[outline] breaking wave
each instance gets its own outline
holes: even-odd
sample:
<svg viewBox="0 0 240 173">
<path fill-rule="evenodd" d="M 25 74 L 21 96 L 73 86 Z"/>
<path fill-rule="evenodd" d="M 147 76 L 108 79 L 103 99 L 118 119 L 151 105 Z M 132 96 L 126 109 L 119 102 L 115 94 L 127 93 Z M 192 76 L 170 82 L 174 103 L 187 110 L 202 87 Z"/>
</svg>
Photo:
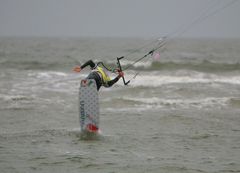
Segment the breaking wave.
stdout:
<svg viewBox="0 0 240 173">
<path fill-rule="evenodd" d="M 113 102 L 116 103 L 116 102 L 123 107 L 123 111 L 126 111 L 126 109 L 137 110 L 142 110 L 140 111 L 146 110 L 161 109 L 165 108 L 169 109 L 169 108 L 173 109 L 178 108 L 188 109 L 190 108 L 201 109 L 206 108 L 204 109 L 213 108 L 221 108 L 229 104 L 230 99 L 226 97 L 224 98 L 216 98 L 210 97 L 206 98 L 184 99 L 181 98 L 177 99 L 171 99 L 154 97 L 148 98 L 138 98 L 125 97 L 121 98 L 117 98 L 113 99 L 110 101 L 105 100 L 106 104 L 112 104 L 109 102 Z M 116 111 L 115 109 L 109 108 L 105 108 L 109 111 Z"/>
<path fill-rule="evenodd" d="M 204 60 L 200 62 L 176 62 L 172 61 L 164 62 L 156 61 L 158 62 L 151 61 L 140 63 L 137 64 L 132 66 L 131 69 L 140 70 L 150 71 L 161 70 L 171 70 L 171 71 L 184 69 L 187 70 L 191 70 L 205 72 L 225 72 L 238 70 L 239 72 L 240 67 L 240 63 L 221 63 L 213 62 L 206 60 Z M 128 62 L 124 64 L 123 69 L 131 65 L 131 62 Z"/>
<path fill-rule="evenodd" d="M 198 73 L 188 74 L 184 75 L 184 73 L 181 75 L 160 75 L 162 74 L 155 75 L 157 74 L 140 75 L 135 79 L 137 80 L 132 80 L 131 83 L 132 86 L 154 87 L 163 86 L 161 85 L 170 84 L 179 84 L 196 83 L 211 84 L 215 83 L 230 84 L 235 84 L 239 85 L 240 83 L 240 77 L 238 76 L 230 76 L 208 75 L 207 76 L 204 74 Z M 131 75 L 130 79 L 132 77 Z"/>
<path fill-rule="evenodd" d="M 23 70 L 55 70 L 62 69 L 60 70 L 67 69 L 73 66 L 73 64 L 72 62 L 64 61 L 50 61 L 46 60 L 44 61 L 40 59 L 38 60 L 4 60 L 0 61 L 0 67 L 3 68 L 11 68 Z"/>
<path fill-rule="evenodd" d="M 212 72 L 222 72 L 239 71 L 240 69 L 240 63 L 238 62 L 235 63 L 231 62 L 232 63 L 224 62 L 213 62 L 208 60 L 204 60 L 200 61 L 199 60 L 189 61 L 154 61 L 150 60 L 142 62 L 139 62 L 133 65 L 133 61 L 124 60 L 122 63 L 123 70 L 124 69 L 129 67 L 129 70 L 153 71 L 158 70 L 167 70 L 172 71 L 184 69 L 187 70 L 191 70 L 211 73 Z M 0 67 L 3 68 L 12 68 L 28 70 L 71 70 L 72 66 L 73 67 L 78 64 L 75 64 L 67 59 L 62 59 L 54 61 L 31 60 L 24 60 L 20 61 L 14 60 L 4 60 L 0 61 Z M 113 67 L 113 68 L 117 67 L 116 64 L 115 59 L 113 59 L 103 63 L 108 67 Z M 98 62 L 97 60 L 94 61 Z"/>
</svg>

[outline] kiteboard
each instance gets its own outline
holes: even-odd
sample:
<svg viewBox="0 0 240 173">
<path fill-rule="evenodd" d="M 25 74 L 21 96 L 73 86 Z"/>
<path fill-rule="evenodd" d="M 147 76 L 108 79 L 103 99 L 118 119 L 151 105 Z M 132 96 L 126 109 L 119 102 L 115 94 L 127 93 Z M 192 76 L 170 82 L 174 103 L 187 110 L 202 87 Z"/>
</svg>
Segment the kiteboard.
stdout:
<svg viewBox="0 0 240 173">
<path fill-rule="evenodd" d="M 81 80 L 80 84 L 79 93 L 79 115 L 81 130 L 82 133 L 97 133 L 99 130 L 99 108 L 98 93 L 96 84 L 95 80 L 91 79 L 83 79 L 85 80 Z"/>
</svg>

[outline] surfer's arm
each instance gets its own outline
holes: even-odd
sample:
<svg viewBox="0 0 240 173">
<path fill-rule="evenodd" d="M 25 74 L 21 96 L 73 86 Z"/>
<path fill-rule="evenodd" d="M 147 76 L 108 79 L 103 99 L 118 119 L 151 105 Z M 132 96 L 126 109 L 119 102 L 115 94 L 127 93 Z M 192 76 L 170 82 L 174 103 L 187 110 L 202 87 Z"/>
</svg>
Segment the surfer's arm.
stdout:
<svg viewBox="0 0 240 173">
<path fill-rule="evenodd" d="M 119 79 L 118 75 L 117 77 L 114 78 L 114 79 L 107 82 L 107 87 L 110 87 L 116 83 Z"/>
<path fill-rule="evenodd" d="M 116 81 L 117 83 L 119 79 L 124 76 L 124 73 L 119 71 L 117 72 L 119 73 L 117 77 L 114 78 L 114 79 L 107 82 L 108 87 L 110 87 L 116 83 Z"/>
<path fill-rule="evenodd" d="M 97 66 L 96 65 L 92 60 L 90 60 L 88 61 L 81 66 L 77 66 L 72 70 L 76 72 L 80 72 L 81 70 L 87 66 L 90 66 L 92 70 L 93 69 Z"/>
<path fill-rule="evenodd" d="M 96 67 L 96 64 L 91 60 L 88 61 L 81 66 L 81 69 L 85 68 L 86 66 L 90 66 L 91 68 L 92 69 Z"/>
</svg>

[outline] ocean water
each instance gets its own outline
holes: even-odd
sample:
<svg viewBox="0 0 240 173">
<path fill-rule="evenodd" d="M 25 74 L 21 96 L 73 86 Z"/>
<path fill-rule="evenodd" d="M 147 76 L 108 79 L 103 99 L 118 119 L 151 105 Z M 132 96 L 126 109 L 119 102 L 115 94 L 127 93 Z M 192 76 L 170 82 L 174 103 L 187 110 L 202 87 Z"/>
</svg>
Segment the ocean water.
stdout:
<svg viewBox="0 0 240 173">
<path fill-rule="evenodd" d="M 124 68 L 149 51 L 153 45 L 144 48 L 130 55 L 134 50 L 151 41 L 146 39 L 127 38 L 0 38 L 0 170 L 5 173 L 20 172 L 36 172 L 43 173 L 54 172 L 63 173 L 67 172 L 76 173 L 82 172 L 119 173 L 123 172 L 140 173 L 146 172 L 153 173 L 221 173 L 240 172 L 240 45 L 240 40 L 234 39 L 217 39 L 213 40 L 201 39 L 180 39 L 168 40 L 166 45 L 159 51 L 160 55 L 159 60 L 154 60 L 151 56 L 136 64 L 125 71 L 125 77 L 132 80 L 128 86 L 124 86 L 121 80 L 111 88 L 101 88 L 99 93 L 100 109 L 100 124 L 101 132 L 97 137 L 90 139 L 81 139 L 78 111 L 78 95 L 79 81 L 88 75 L 89 69 L 85 69 L 80 73 L 73 73 L 72 68 L 79 63 L 83 63 L 88 60 L 102 61 L 109 66 L 115 66 L 117 57 L 128 55 L 122 62 Z"/>
</svg>

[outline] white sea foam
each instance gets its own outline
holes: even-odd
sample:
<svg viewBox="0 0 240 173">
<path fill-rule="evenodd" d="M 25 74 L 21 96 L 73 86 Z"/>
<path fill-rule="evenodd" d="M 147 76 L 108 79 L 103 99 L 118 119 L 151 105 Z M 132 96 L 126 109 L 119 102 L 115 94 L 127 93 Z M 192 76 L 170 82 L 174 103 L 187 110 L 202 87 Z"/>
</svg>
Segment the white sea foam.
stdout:
<svg viewBox="0 0 240 173">
<path fill-rule="evenodd" d="M 14 88 L 24 90 L 28 90 L 30 89 L 37 92 L 44 90 L 44 91 L 49 90 L 49 91 L 66 92 L 70 92 L 70 93 L 76 89 L 73 88 L 77 88 L 79 85 L 79 81 L 87 76 L 83 73 L 69 73 L 59 72 L 49 71 L 43 72 L 33 71 L 29 71 L 26 78 L 20 82 L 14 84 Z"/>
<path fill-rule="evenodd" d="M 180 75 L 163 75 L 154 73 L 150 73 L 150 74 L 139 75 L 136 79 L 131 81 L 131 86 L 139 86 L 152 87 L 156 87 L 167 84 L 174 84 L 174 83 L 178 84 L 197 83 L 218 83 L 235 84 L 239 85 L 240 83 L 240 77 L 238 76 L 230 76 L 210 75 L 206 75 L 199 73 L 186 76 Z M 126 76 L 127 79 L 133 77 L 133 75 L 129 75 L 131 76 Z"/>
<path fill-rule="evenodd" d="M 184 99 L 178 98 L 168 98 L 170 99 L 165 98 L 153 97 L 149 98 L 145 98 L 137 97 L 139 98 L 128 97 L 124 97 L 123 100 L 126 100 L 131 101 L 136 103 L 133 105 L 129 105 L 129 107 L 120 108 L 116 109 L 122 111 L 130 110 L 135 111 L 142 111 L 150 109 L 152 110 L 165 109 L 163 108 L 171 109 L 182 108 L 184 109 L 193 108 L 201 109 L 206 108 L 204 109 L 213 108 L 221 108 L 227 105 L 230 99 L 231 98 L 226 97 L 218 98 L 214 97 L 200 98 L 188 98 Z M 105 110 L 110 111 L 117 111 L 113 108 L 108 108 Z"/>
<path fill-rule="evenodd" d="M 152 65 L 152 61 L 140 61 L 134 64 L 132 63 L 135 63 L 133 61 L 125 60 L 121 62 L 121 65 L 123 65 L 127 66 L 133 64 L 133 66 L 134 67 L 140 67 L 147 68 L 151 66 Z"/>
</svg>

